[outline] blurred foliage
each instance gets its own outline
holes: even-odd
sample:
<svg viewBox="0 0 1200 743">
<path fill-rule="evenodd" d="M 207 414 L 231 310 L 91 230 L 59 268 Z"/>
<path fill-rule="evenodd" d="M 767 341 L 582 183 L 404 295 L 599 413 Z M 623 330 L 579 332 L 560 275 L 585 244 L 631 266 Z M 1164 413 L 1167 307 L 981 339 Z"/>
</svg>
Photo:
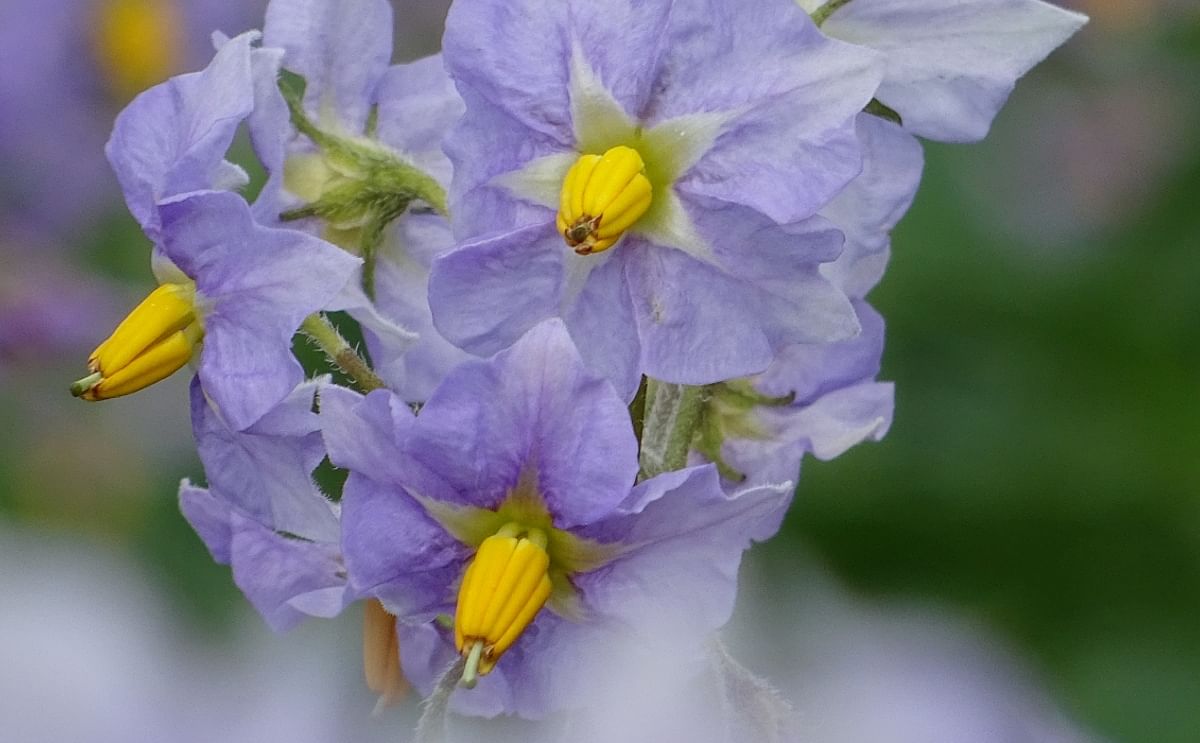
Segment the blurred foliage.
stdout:
<svg viewBox="0 0 1200 743">
<path fill-rule="evenodd" d="M 832 463 L 808 462 L 783 538 L 765 550 L 783 580 L 792 539 L 815 548 L 848 583 L 870 593 L 931 598 L 963 606 L 1031 652 L 1063 704 L 1099 732 L 1121 741 L 1194 743 L 1200 723 L 1200 486 L 1200 210 L 1200 151 L 1195 151 L 1147 208 L 1100 242 L 1074 250 L 1068 265 L 1049 267 L 1026 247 L 1003 243 L 975 220 L 952 175 L 976 158 L 969 149 L 927 145 L 928 169 L 917 203 L 895 232 L 889 273 L 872 298 L 889 322 L 883 377 L 897 382 L 896 423 L 883 444 L 860 447 Z"/>
</svg>

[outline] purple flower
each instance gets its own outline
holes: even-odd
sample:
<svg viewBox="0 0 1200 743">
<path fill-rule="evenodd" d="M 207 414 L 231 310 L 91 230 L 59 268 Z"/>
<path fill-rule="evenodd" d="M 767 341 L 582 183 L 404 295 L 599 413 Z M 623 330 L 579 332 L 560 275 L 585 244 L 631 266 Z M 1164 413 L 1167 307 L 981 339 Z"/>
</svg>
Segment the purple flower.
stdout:
<svg viewBox="0 0 1200 743">
<path fill-rule="evenodd" d="M 281 55 L 279 65 L 305 78 L 304 111 L 315 125 L 330 135 L 398 160 L 433 177 L 443 192 L 450 182 L 451 165 L 441 149 L 441 139 L 463 108 L 438 55 L 405 65 L 388 66 L 391 58 L 392 11 L 386 0 L 359 0 L 337 4 L 307 0 L 272 0 L 267 13 L 263 44 Z M 361 323 L 377 373 L 410 402 L 424 400 L 451 366 L 468 357 L 434 330 L 427 302 L 428 271 L 433 258 L 454 245 L 445 218 L 435 213 L 411 211 L 393 220 L 369 258 L 373 301 L 351 284 L 335 309 L 346 309 Z M 258 81 L 258 108 L 250 119 L 255 146 L 271 177 L 254 206 L 256 216 L 266 224 L 277 223 L 281 214 L 319 202 L 365 176 L 294 129 L 272 70 L 264 70 Z M 374 216 L 365 210 L 344 221 L 307 219 L 293 223 L 356 253 L 363 252 L 364 223 Z M 377 108 L 375 129 L 367 131 L 371 108 Z"/>
<path fill-rule="evenodd" d="M 753 485 L 797 482 L 802 457 L 808 452 L 823 460 L 833 459 L 861 441 L 882 439 L 892 423 L 894 385 L 876 381 L 884 344 L 884 321 L 865 301 L 854 303 L 864 331 L 854 339 L 816 346 L 795 345 L 784 350 L 766 372 L 750 379 L 714 386 L 703 415 L 700 433 L 691 456 L 694 462 L 715 461 L 721 464 L 730 491 Z"/>
<path fill-rule="evenodd" d="M 822 5 L 834 7 L 820 27 L 828 36 L 874 49 L 886 55 L 885 75 L 876 97 L 902 117 L 905 128 L 917 135 L 941 141 L 961 142 L 981 140 L 1018 79 L 1076 32 L 1088 20 L 1085 16 L 1036 0 L 854 0 L 845 3 L 816 0 L 796 0 L 819 19 Z"/>
<path fill-rule="evenodd" d="M 853 121 L 879 85 L 875 55 L 827 41 L 794 3 L 773 0 L 754 12 L 735 1 L 624 3 L 461 0 L 451 8 L 444 45 L 447 64 L 468 109 L 446 143 L 455 168 L 450 207 L 459 248 L 435 261 L 429 291 L 436 325 L 450 340 L 477 354 L 503 349 L 543 317 L 563 317 L 590 367 L 601 370 L 626 398 L 633 395 L 640 373 L 677 383 L 702 384 L 763 371 L 779 348 L 793 342 L 824 342 L 852 336 L 859 330 L 848 300 L 818 272 L 841 251 L 841 236 L 816 214 L 857 175 L 862 165 Z"/>
<path fill-rule="evenodd" d="M 485 675 L 475 690 L 457 692 L 455 704 L 465 711 L 486 714 L 505 712 L 533 718 L 582 702 L 590 667 L 603 661 L 606 647 L 618 637 L 635 638 L 667 624 L 684 654 L 730 616 L 740 555 L 789 495 L 781 488 L 752 488 L 731 497 L 723 493 L 712 466 L 684 469 L 636 485 L 637 445 L 624 403 L 608 383 L 588 373 L 560 321 L 540 324 L 508 350 L 487 361 L 468 361 L 451 372 L 416 418 L 400 399 L 382 390 L 363 397 L 341 391 L 323 396 L 322 418 L 331 460 L 350 470 L 343 502 L 343 550 L 352 587 L 379 598 L 399 619 L 406 674 L 426 693 L 457 651 Z M 488 570 L 506 570 L 495 593 L 486 591 Z M 459 616 L 453 631 L 434 618 L 457 612 Z M 519 604 L 525 624 L 502 619 Z M 496 562 L 496 553 L 515 548 L 511 562 Z"/>
<path fill-rule="evenodd" d="M 192 420 L 197 445 L 208 479 L 209 488 L 198 487 L 185 480 L 180 484 L 180 507 L 217 562 L 231 566 L 236 584 L 274 630 L 283 631 L 307 616 L 333 617 L 351 600 L 338 545 L 340 533 L 337 512 L 313 482 L 311 474 L 325 454 L 317 415 L 313 411 L 314 396 L 324 383 L 319 380 L 304 383 L 250 427 L 240 432 L 230 427 L 208 403 L 200 383 L 192 381 Z"/>
<path fill-rule="evenodd" d="M 328 304 L 351 278 L 359 260 L 303 232 L 262 227 L 253 221 L 248 204 L 236 193 L 203 191 L 158 204 L 155 217 L 161 242 L 155 249 L 156 269 L 161 284 L 88 359 L 91 375 L 75 385 L 74 393 L 92 401 L 133 393 L 171 374 L 199 354 L 196 373 L 206 396 L 235 431 L 247 428 L 288 395 L 303 378 L 302 368 L 291 352 L 291 339 L 304 318 Z"/>
<path fill-rule="evenodd" d="M 297 231 L 262 227 L 253 221 L 248 204 L 237 194 L 209 192 L 161 205 L 163 232 L 162 252 L 195 287 L 196 305 L 205 334 L 196 373 L 205 392 L 229 424 L 239 430 L 250 425 L 290 393 L 303 378 L 302 368 L 291 352 L 291 338 L 305 317 L 328 304 L 351 278 L 359 261 L 319 239 Z"/>
</svg>

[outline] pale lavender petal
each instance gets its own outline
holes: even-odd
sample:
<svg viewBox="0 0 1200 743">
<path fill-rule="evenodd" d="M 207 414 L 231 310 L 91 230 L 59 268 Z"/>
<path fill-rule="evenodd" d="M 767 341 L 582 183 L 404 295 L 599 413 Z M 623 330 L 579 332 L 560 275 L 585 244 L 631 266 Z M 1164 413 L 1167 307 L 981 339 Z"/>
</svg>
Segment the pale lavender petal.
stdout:
<svg viewBox="0 0 1200 743">
<path fill-rule="evenodd" d="M 663 77 L 652 105 L 651 124 L 697 112 L 720 113 L 729 118 L 712 149 L 677 184 L 679 191 L 747 205 L 784 224 L 811 216 L 859 172 L 861 162 L 852 120 L 873 96 L 881 76 L 877 55 L 865 49 L 830 41 L 822 36 L 802 9 L 790 2 L 758 2 L 750 13 L 742 0 L 706 0 L 676 4 L 672 18 L 672 37 Z"/>
<path fill-rule="evenodd" d="M 371 595 L 381 599 L 392 614 L 418 621 L 428 621 L 453 604 L 453 584 L 460 577 L 469 553 L 468 549 L 452 537 L 401 487 L 377 482 L 357 471 L 352 471 L 344 486 L 342 505 L 342 550 L 351 585 L 357 595 Z"/>
<path fill-rule="evenodd" d="M 625 278 L 625 264 L 627 253 L 616 255 L 591 271 L 579 295 L 564 314 L 567 327 L 587 368 L 609 380 L 623 399 L 631 400 L 639 386 L 642 372 L 639 364 L 641 344 L 628 285 Z M 565 261 L 598 260 L 593 256 L 581 257 L 566 254 Z"/>
<path fill-rule="evenodd" d="M 664 483 L 644 482 L 632 498 L 650 501 L 637 504 L 641 511 L 597 525 L 596 533 L 621 533 L 621 542 L 640 546 L 634 552 L 594 572 L 576 577 L 576 581 L 588 604 L 597 612 L 647 627 L 670 628 L 680 645 L 698 644 L 728 620 L 733 610 L 740 558 L 753 539 L 762 540 L 775 531 L 792 493 L 791 484 L 750 488 L 729 496 L 723 490 L 712 465 L 673 473 Z"/>
<path fill-rule="evenodd" d="M 207 489 L 195 487 L 185 480 L 181 484 L 179 496 L 181 510 L 208 548 L 215 562 L 232 566 L 235 582 L 271 627 L 277 631 L 288 629 L 306 616 L 332 617 L 339 613 L 350 600 L 336 543 L 321 543 L 283 536 L 242 512 L 228 500 Z"/>
<path fill-rule="evenodd" d="M 322 389 L 319 397 L 320 421 L 324 442 L 331 460 L 336 466 L 355 471 L 369 473 L 373 479 L 390 484 L 402 483 L 415 465 L 399 450 L 399 442 L 406 439 L 415 419 L 411 410 L 403 401 L 385 390 L 379 390 L 365 396 L 343 387 L 331 385 Z"/>
<path fill-rule="evenodd" d="M 336 542 L 339 534 L 338 522 L 330 503 L 319 491 L 312 479 L 312 473 L 325 455 L 317 416 L 312 411 L 314 394 L 322 383 L 304 383 L 283 401 L 243 432 L 233 431 L 208 403 L 198 379 L 192 385 L 192 421 L 199 455 L 204 465 L 210 488 L 250 516 L 273 529 L 320 542 Z"/>
<path fill-rule="evenodd" d="M 881 51 L 886 57 L 886 72 L 877 97 L 900 114 L 907 130 L 932 139 L 955 142 L 975 141 L 985 136 L 993 119 L 1020 77 L 1075 33 L 1086 21 L 1086 16 L 1034 0 L 874 0 L 867 2 L 851 2 L 834 12 L 822 28 L 828 35 Z"/>
<path fill-rule="evenodd" d="M 410 213 L 400 220 L 380 254 L 375 273 L 375 304 L 379 313 L 418 335 L 416 340 L 405 348 L 377 332 L 368 333 L 366 340 L 376 370 L 402 398 L 411 401 L 425 401 L 450 368 L 472 356 L 445 339 L 434 326 L 428 298 L 429 273 L 433 260 L 454 247 L 447 222 L 434 214 Z"/>
<path fill-rule="evenodd" d="M 877 311 L 864 302 L 855 302 L 855 309 L 862 326 L 862 332 L 855 337 L 836 343 L 791 346 L 783 350 L 765 373 L 755 378 L 754 386 L 763 393 L 776 398 L 794 394 L 797 404 L 807 403 L 828 392 L 873 377 L 878 373 L 884 345 L 884 321 Z"/>
<path fill-rule="evenodd" d="M 322 0 L 271 0 L 267 9 L 264 30 L 264 46 L 282 48 L 286 52 L 282 66 L 306 78 L 305 108 L 321 125 L 333 127 L 357 136 L 363 132 L 375 90 L 391 59 L 393 29 L 391 4 L 385 0 L 343 0 L 333 3 Z"/>
<path fill-rule="evenodd" d="M 557 0 L 460 0 L 452 4 L 446 22 L 443 51 L 449 72 L 462 90 L 467 87 L 499 108 L 526 128 L 566 146 L 573 142 L 567 86 L 572 39 L 565 33 L 570 3 Z"/>
<path fill-rule="evenodd" d="M 215 188 L 228 178 L 229 169 L 225 155 L 241 122 L 249 115 L 254 103 L 250 45 L 257 37 L 256 31 L 242 35 L 223 45 L 205 71 L 180 76 L 154 87 L 137 97 L 118 117 L 105 151 L 122 187 L 131 213 L 149 234 L 156 235 L 159 225 L 156 203 L 164 199 L 191 192 Z"/>
<path fill-rule="evenodd" d="M 186 478 L 180 483 L 179 496 L 180 508 L 185 517 L 208 549 L 214 561 L 220 564 L 229 564 L 231 559 L 232 529 L 230 522 L 231 509 L 228 501 L 219 498 L 211 493 L 208 489 L 195 486 Z"/>
<path fill-rule="evenodd" d="M 862 173 L 843 190 L 821 213 L 840 228 L 846 235 L 845 249 L 836 261 L 822 266 L 822 273 L 853 298 L 863 297 L 879 280 L 886 265 L 891 230 L 909 209 L 920 181 L 924 161 L 921 143 L 897 125 L 869 114 L 863 114 L 858 117 L 857 129 L 864 156 Z"/>
<path fill-rule="evenodd" d="M 503 186 L 495 182 L 496 177 L 514 171 L 530 161 L 569 150 L 569 146 L 530 129 L 512 115 L 460 81 L 458 86 L 468 111 L 448 133 L 444 147 L 454 167 L 449 197 L 455 238 L 464 240 L 553 219 L 553 215 L 544 206 L 528 204 L 516 198 Z"/>
<path fill-rule="evenodd" d="M 204 320 L 205 334 L 198 372 L 207 394 L 233 429 L 243 430 L 291 392 L 304 376 L 291 351 L 291 338 L 305 317 L 326 305 L 347 283 L 360 261 L 333 246 L 299 231 L 264 228 L 253 222 L 247 203 L 235 194 L 209 191 L 162 204 L 163 253 L 181 270 L 196 281 L 198 293 L 207 304 Z"/>
<path fill-rule="evenodd" d="M 232 539 L 231 550 L 231 564 L 235 583 L 272 629 L 279 632 L 289 629 L 307 616 L 334 617 L 347 605 L 346 579 L 336 544 L 317 543 L 288 537 L 276 533 L 254 520 L 235 512 L 231 516 Z M 306 607 L 308 611 L 301 611 L 293 602 Z"/>
<path fill-rule="evenodd" d="M 625 403 L 605 380 L 588 372 L 561 321 L 553 320 L 539 324 L 509 349 L 489 361 L 468 362 L 453 370 L 422 410 L 409 442 L 411 455 L 449 482 L 468 502 L 494 509 L 523 476 L 531 476 L 560 529 L 588 523 L 608 513 L 625 497 L 637 474 L 637 446 Z"/>
<path fill-rule="evenodd" d="M 894 386 L 890 383 L 866 382 L 828 393 L 811 404 L 797 410 L 767 409 L 759 412 L 768 425 L 777 427 L 778 437 L 800 442 L 819 459 L 828 460 L 835 458 L 862 441 L 882 439 L 890 427 L 894 408 Z"/>
<path fill-rule="evenodd" d="M 675 249 L 649 245 L 627 239 L 622 249 L 627 250 L 626 277 L 630 287 L 642 350 L 641 369 L 648 376 L 666 381 L 685 384 L 705 384 L 759 372 L 766 368 L 772 358 L 771 344 L 760 325 L 754 297 L 749 295 L 745 284 Z"/>
<path fill-rule="evenodd" d="M 507 347 L 541 320 L 558 315 L 563 277 L 563 244 L 552 223 L 542 223 L 467 243 L 434 260 L 429 281 L 429 300 L 435 326 L 444 337 L 465 350 L 481 355 L 494 353 Z"/>
<path fill-rule="evenodd" d="M 373 97 L 379 108 L 376 135 L 381 142 L 400 152 L 419 168 L 430 174 L 445 187 L 450 183 L 452 170 L 449 160 L 442 150 L 442 141 L 464 110 L 464 104 L 445 68 L 441 54 L 410 63 L 390 67 L 382 77 Z"/>
</svg>

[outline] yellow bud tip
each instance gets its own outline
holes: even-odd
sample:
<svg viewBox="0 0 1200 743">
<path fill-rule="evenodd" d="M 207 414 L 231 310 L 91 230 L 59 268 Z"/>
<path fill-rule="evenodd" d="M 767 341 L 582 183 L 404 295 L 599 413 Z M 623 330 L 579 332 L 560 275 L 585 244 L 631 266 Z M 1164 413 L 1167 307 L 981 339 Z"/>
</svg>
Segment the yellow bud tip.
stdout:
<svg viewBox="0 0 1200 743">
<path fill-rule="evenodd" d="M 457 651 L 468 659 L 462 679 L 463 685 L 473 685 L 477 676 L 488 675 L 507 649 L 512 646 L 534 619 L 549 597 L 552 589 L 548 571 L 547 537 L 541 530 L 525 528 L 517 524 L 507 524 L 495 534 L 484 540 L 464 574 L 459 593 L 455 619 L 455 640 Z"/>
<path fill-rule="evenodd" d="M 581 255 L 601 252 L 609 248 L 646 213 L 652 202 L 652 186 L 646 175 L 645 165 L 638 151 L 626 146 L 616 146 L 599 155 L 583 155 L 572 165 L 563 181 L 556 224 L 567 245 Z"/>
<path fill-rule="evenodd" d="M 190 282 L 186 284 L 165 284 L 157 288 L 122 321 L 110 337 L 98 346 L 88 359 L 89 375 L 71 385 L 72 394 L 85 400 L 96 401 L 131 394 L 169 376 L 189 361 L 203 338 L 203 330 L 195 309 L 195 288 Z"/>
</svg>

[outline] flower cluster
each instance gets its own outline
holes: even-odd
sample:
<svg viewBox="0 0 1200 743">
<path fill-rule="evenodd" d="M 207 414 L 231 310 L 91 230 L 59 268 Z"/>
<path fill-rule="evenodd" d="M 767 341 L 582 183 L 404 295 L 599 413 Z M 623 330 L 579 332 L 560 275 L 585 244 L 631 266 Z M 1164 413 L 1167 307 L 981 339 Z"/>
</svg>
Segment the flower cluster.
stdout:
<svg viewBox="0 0 1200 743">
<path fill-rule="evenodd" d="M 955 141 L 981 137 L 1017 78 L 1082 25 L 1083 18 L 1035 0 L 833 0 L 821 6 L 787 0 L 456 0 L 450 8 L 441 56 L 392 66 L 392 6 L 385 0 L 270 0 L 263 31 L 217 38 L 208 68 L 147 89 L 118 118 L 107 151 L 131 211 L 154 245 L 152 267 L 160 284 L 92 354 L 74 394 L 97 401 L 134 392 L 189 365 L 195 370 L 190 411 L 208 486 L 182 483 L 183 513 L 269 625 L 282 630 L 305 616 L 329 617 L 362 600 L 368 682 L 386 703 L 402 696 L 407 679 L 439 709 L 536 718 L 581 705 L 613 645 L 664 638 L 700 669 L 706 639 L 731 616 L 740 557 L 751 542 L 772 536 L 788 508 L 805 452 L 826 459 L 887 432 L 894 390 L 879 377 L 885 323 L 865 299 L 888 263 L 890 232 L 914 198 L 923 163 L 918 136 Z M 245 125 L 267 180 L 250 203 L 245 170 L 226 159 L 235 134 Z M 325 353 L 332 375 L 297 360 L 297 333 Z"/>
</svg>

